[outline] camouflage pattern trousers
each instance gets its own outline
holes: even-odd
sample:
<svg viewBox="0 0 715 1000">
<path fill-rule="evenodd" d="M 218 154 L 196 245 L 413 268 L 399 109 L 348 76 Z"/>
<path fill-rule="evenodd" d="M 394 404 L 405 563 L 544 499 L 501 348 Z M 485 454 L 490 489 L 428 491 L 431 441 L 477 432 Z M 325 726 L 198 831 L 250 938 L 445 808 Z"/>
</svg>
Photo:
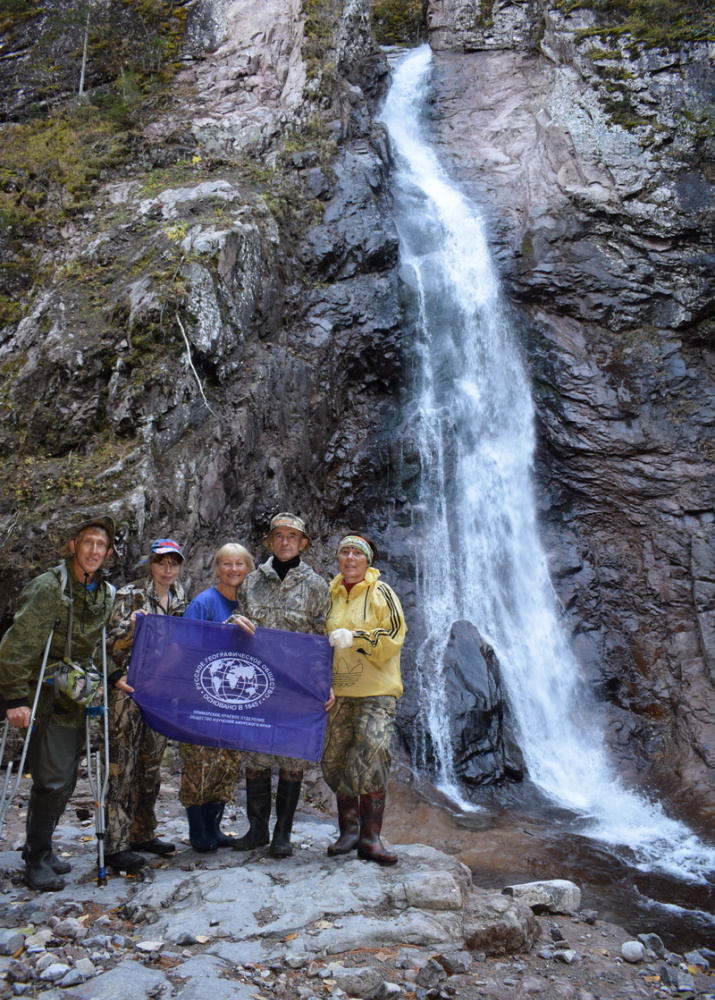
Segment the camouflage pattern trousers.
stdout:
<svg viewBox="0 0 715 1000">
<path fill-rule="evenodd" d="M 130 849 L 130 843 L 143 843 L 154 839 L 157 824 L 155 806 L 161 783 L 160 766 L 167 743 L 166 737 L 156 732 L 143 722 L 139 708 L 133 700 L 120 690 L 111 688 L 109 695 L 110 770 L 107 798 L 107 826 L 105 838 L 105 849 L 108 854 Z"/>
<path fill-rule="evenodd" d="M 362 698 L 336 697 L 335 706 L 329 711 L 321 766 L 326 783 L 338 797 L 352 797 L 387 789 L 391 760 L 391 744 L 396 712 L 396 698 L 391 696 L 370 696 Z"/>
<path fill-rule="evenodd" d="M 227 802 L 233 800 L 234 789 L 239 777 L 242 756 L 240 751 L 182 743 L 178 744 L 182 763 L 182 773 L 179 800 L 184 807 L 204 804 L 210 802 Z"/>
<path fill-rule="evenodd" d="M 313 762 L 304 759 L 275 755 L 266 754 L 258 752 L 245 752 L 244 759 L 247 777 L 256 777 L 263 772 L 278 766 L 280 775 L 290 780 L 298 780 L 304 771 L 313 766 Z"/>
</svg>

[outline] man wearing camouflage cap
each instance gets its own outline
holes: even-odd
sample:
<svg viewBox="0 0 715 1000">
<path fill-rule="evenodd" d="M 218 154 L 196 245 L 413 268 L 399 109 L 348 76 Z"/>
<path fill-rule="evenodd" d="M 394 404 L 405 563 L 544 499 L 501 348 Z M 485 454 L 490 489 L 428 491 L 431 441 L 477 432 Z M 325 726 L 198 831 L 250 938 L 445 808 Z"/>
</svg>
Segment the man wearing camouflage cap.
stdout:
<svg viewBox="0 0 715 1000">
<path fill-rule="evenodd" d="M 273 517 L 262 543 L 273 555 L 248 577 L 237 591 L 238 608 L 229 620 L 252 633 L 256 626 L 296 632 L 324 635 L 326 617 L 331 603 L 327 582 L 301 560 L 301 553 L 311 545 L 304 520 L 292 513 L 282 512 Z M 288 857 L 293 851 L 290 839 L 294 814 L 299 799 L 303 772 L 311 763 L 301 759 L 258 753 L 245 753 L 244 758 L 246 773 L 248 832 L 234 843 L 234 849 L 246 851 L 269 843 L 269 824 L 271 809 L 271 765 L 279 766 L 279 779 L 276 797 L 276 822 L 269 852 L 276 857 Z"/>
<path fill-rule="evenodd" d="M 13 623 L 0 642 L 0 691 L 5 698 L 7 719 L 12 726 L 28 728 L 32 704 L 47 641 L 54 628 L 45 678 L 52 676 L 52 668 L 71 661 L 81 672 L 96 673 L 92 658 L 111 613 L 115 589 L 102 578 L 101 567 L 114 548 L 115 526 L 111 517 L 103 516 L 77 523 L 69 535 L 69 556 L 59 565 L 32 580 L 20 594 Z M 26 885 L 39 891 L 54 891 L 65 887 L 61 876 L 72 867 L 52 852 L 52 833 L 75 787 L 79 760 L 84 747 L 85 707 L 47 682 L 42 687 L 28 752 L 32 784 L 26 822 L 26 842 L 23 852 Z"/>
</svg>

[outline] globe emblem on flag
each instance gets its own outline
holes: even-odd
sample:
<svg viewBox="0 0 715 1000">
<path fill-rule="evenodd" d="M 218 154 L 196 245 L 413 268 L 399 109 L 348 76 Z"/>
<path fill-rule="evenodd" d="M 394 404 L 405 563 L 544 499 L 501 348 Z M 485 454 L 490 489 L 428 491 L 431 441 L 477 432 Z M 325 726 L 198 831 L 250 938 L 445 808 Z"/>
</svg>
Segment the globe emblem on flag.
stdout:
<svg viewBox="0 0 715 1000">
<path fill-rule="evenodd" d="M 195 681 L 203 696 L 213 704 L 219 704 L 234 709 L 243 709 L 256 707 L 266 700 L 273 692 L 275 684 L 273 676 L 263 663 L 252 657 L 244 657 L 238 654 L 216 654 L 199 664 L 194 675 Z"/>
</svg>

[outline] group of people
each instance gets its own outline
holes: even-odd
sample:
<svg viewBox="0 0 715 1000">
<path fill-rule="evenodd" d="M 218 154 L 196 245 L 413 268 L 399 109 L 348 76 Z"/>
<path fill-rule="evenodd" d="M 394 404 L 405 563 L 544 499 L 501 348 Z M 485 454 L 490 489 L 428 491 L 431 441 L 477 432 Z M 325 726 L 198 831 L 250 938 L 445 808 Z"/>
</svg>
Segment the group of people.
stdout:
<svg viewBox="0 0 715 1000">
<path fill-rule="evenodd" d="M 106 634 L 110 765 L 104 840 L 106 864 L 118 871 L 134 871 L 146 864 L 143 854 L 168 855 L 176 848 L 157 837 L 156 803 L 167 739 L 146 725 L 126 675 L 138 615 L 172 615 L 232 624 L 253 636 L 260 627 L 328 636 L 335 654 L 321 770 L 337 801 L 339 837 L 327 850 L 334 857 L 356 850 L 360 858 L 389 866 L 398 860 L 382 843 L 381 834 L 397 699 L 402 693 L 400 655 L 406 628 L 400 602 L 374 565 L 376 549 L 367 535 L 350 533 L 337 546 L 338 574 L 329 584 L 302 560 L 311 542 L 303 519 L 286 511 L 272 517 L 264 542 L 271 555 L 257 569 L 244 546 L 230 542 L 219 549 L 214 559 L 215 583 L 188 603 L 179 577 L 185 556 L 178 541 L 163 537 L 152 544 L 143 578 L 115 592 L 101 568 L 115 548 L 115 525 L 108 515 L 86 520 L 72 529 L 64 562 L 32 580 L 20 594 L 13 622 L 0 643 L 0 687 L 10 725 L 27 729 L 37 692 L 37 704 L 27 755 L 32 779 L 23 852 L 26 884 L 35 890 L 54 891 L 63 887 L 70 864 L 52 852 L 52 835 L 75 787 L 85 731 L 85 704 L 64 680 L 68 672 L 95 674 L 94 660 Z M 290 857 L 292 826 L 307 760 L 181 742 L 182 775 L 179 798 L 187 813 L 190 844 L 201 853 L 226 847 L 245 852 L 267 845 L 273 857 Z M 244 764 L 248 829 L 241 837 L 229 836 L 219 826 Z M 278 769 L 274 828 L 270 832 L 272 767 Z M 43 660 L 47 664 L 39 693 L 37 689 Z"/>
</svg>

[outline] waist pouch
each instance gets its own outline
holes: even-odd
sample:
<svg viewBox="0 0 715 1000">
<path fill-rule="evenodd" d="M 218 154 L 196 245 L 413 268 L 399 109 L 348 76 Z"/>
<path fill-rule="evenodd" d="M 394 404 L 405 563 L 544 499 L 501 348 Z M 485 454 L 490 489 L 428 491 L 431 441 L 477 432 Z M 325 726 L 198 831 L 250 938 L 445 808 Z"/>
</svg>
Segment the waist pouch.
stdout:
<svg viewBox="0 0 715 1000">
<path fill-rule="evenodd" d="M 95 664 L 91 661 L 85 666 L 66 657 L 61 660 L 47 665 L 44 681 L 53 686 L 57 695 L 63 695 L 77 704 L 86 706 L 90 704 L 100 688 L 101 682 L 101 676 Z"/>
</svg>

